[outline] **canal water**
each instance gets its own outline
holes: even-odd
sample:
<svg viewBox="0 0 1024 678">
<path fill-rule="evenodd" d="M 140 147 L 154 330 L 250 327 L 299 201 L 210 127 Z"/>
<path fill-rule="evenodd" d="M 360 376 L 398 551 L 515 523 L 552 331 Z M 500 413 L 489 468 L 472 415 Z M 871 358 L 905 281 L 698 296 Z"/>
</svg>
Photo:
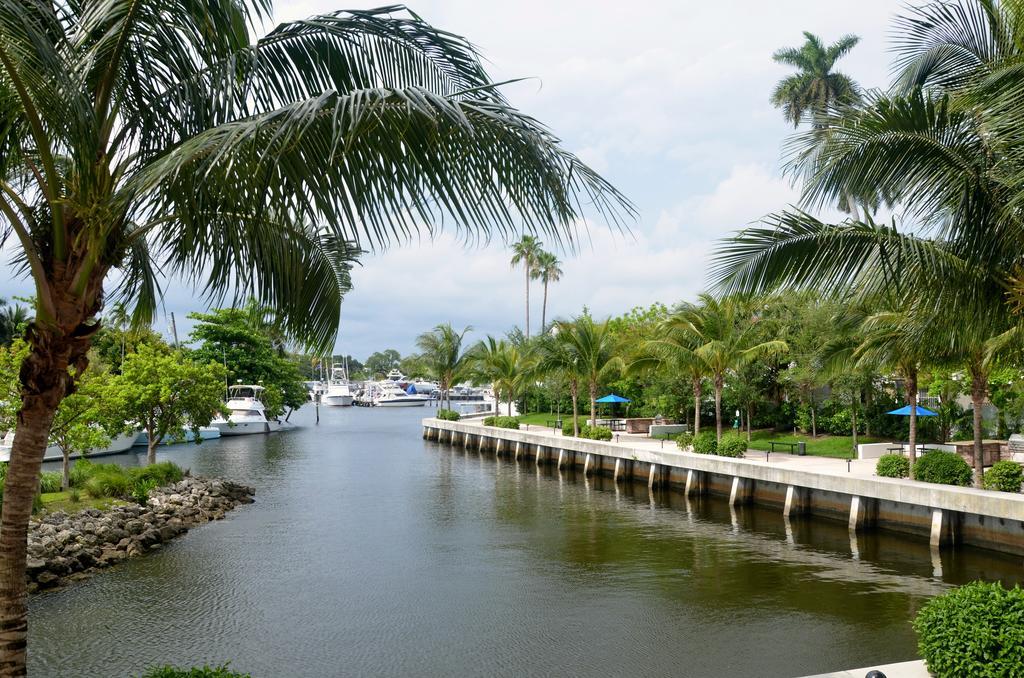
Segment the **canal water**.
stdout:
<svg viewBox="0 0 1024 678">
<path fill-rule="evenodd" d="M 933 560 L 924 541 L 877 533 L 852 542 L 844 525 L 816 518 L 784 523 L 780 511 L 747 506 L 733 512 L 721 499 L 685 500 L 682 496 L 549 469 L 422 441 L 419 421 L 429 410 L 323 409 L 319 426 L 310 407 L 292 416 L 301 428 L 287 433 L 241 437 L 163 448 L 159 454 L 202 475 L 222 476 L 256 486 L 256 504 L 236 509 L 223 521 L 199 527 L 175 542 L 63 590 L 36 595 L 31 601 L 30 668 L 34 676 L 135 676 L 151 665 L 230 664 L 255 676 L 795 676 L 916 658 L 910 621 L 927 598 L 978 577 L 1018 583 L 1022 559 L 966 549 Z M 145 455 L 124 455 L 121 463 L 140 464 Z"/>
</svg>

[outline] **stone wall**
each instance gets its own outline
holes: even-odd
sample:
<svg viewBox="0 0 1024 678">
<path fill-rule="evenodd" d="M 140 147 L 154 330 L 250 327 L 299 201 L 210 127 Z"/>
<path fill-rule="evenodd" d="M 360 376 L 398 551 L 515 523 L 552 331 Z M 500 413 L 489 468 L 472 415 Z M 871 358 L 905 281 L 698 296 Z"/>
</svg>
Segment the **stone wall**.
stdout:
<svg viewBox="0 0 1024 678">
<path fill-rule="evenodd" d="M 95 571 L 156 548 L 188 531 L 191 527 L 224 517 L 225 513 L 240 505 L 253 503 L 254 488 L 227 481 L 186 476 L 181 482 L 151 491 L 147 505 L 117 506 L 105 511 L 89 508 L 73 514 L 59 512 L 48 515 L 30 526 L 28 549 L 28 584 L 30 592 L 64 585 L 71 581 L 88 577 Z"/>
</svg>

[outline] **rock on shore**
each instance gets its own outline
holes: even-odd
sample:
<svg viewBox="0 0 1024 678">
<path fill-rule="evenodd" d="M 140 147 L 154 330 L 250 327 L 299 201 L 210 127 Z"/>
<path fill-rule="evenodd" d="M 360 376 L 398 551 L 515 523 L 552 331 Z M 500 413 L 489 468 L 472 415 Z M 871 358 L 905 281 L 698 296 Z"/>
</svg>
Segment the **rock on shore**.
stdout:
<svg viewBox="0 0 1024 678">
<path fill-rule="evenodd" d="M 200 524 L 223 518 L 226 513 L 239 505 L 253 503 L 254 488 L 223 480 L 187 477 L 180 482 L 150 491 L 147 505 L 117 506 L 105 511 L 86 509 L 71 515 L 61 512 L 48 515 L 30 526 L 28 545 L 27 575 L 30 592 L 65 585 L 70 581 L 85 578 L 95 571 L 156 548 Z"/>
</svg>

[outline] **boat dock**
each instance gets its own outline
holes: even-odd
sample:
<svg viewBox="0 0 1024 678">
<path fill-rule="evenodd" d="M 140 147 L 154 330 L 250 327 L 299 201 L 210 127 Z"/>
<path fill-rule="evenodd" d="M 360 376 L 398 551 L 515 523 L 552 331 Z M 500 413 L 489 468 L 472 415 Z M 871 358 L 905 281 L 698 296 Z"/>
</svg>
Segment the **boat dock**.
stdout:
<svg viewBox="0 0 1024 678">
<path fill-rule="evenodd" d="M 481 419 L 451 421 L 429 418 L 422 421 L 424 439 L 503 457 L 581 470 L 584 475 L 599 474 L 618 480 L 647 482 L 649 488 L 674 488 L 688 495 L 708 493 L 727 497 L 731 506 L 753 503 L 779 507 L 786 519 L 802 514 L 817 515 L 846 522 L 853 534 L 868 529 L 887 529 L 926 537 L 934 549 L 965 544 L 1024 556 L 1024 495 L 873 476 L 873 460 L 863 462 L 752 451 L 743 460 L 678 451 L 674 443 L 623 434 L 608 442 L 567 437 L 549 428 L 532 427 L 526 431 L 483 426 Z"/>
</svg>

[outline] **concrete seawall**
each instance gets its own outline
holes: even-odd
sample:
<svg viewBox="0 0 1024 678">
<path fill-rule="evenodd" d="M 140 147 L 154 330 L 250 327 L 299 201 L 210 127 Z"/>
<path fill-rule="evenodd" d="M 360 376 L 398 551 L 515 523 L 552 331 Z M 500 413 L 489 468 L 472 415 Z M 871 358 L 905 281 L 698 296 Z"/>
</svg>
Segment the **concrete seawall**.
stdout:
<svg viewBox="0 0 1024 678">
<path fill-rule="evenodd" d="M 604 474 L 617 480 L 646 481 L 649 487 L 673 487 L 687 494 L 708 493 L 726 496 L 732 505 L 752 502 L 779 507 L 786 517 L 802 514 L 820 515 L 847 522 L 851 531 L 879 528 L 925 536 L 934 548 L 967 544 L 1024 556 L 1024 495 L 1004 493 L 894 479 L 817 472 L 773 465 L 764 461 L 718 457 L 666 449 L 654 449 L 526 431 L 486 427 L 475 421 L 447 421 L 430 418 L 423 420 L 423 438 L 501 456 L 582 469 L 584 474 Z"/>
</svg>

